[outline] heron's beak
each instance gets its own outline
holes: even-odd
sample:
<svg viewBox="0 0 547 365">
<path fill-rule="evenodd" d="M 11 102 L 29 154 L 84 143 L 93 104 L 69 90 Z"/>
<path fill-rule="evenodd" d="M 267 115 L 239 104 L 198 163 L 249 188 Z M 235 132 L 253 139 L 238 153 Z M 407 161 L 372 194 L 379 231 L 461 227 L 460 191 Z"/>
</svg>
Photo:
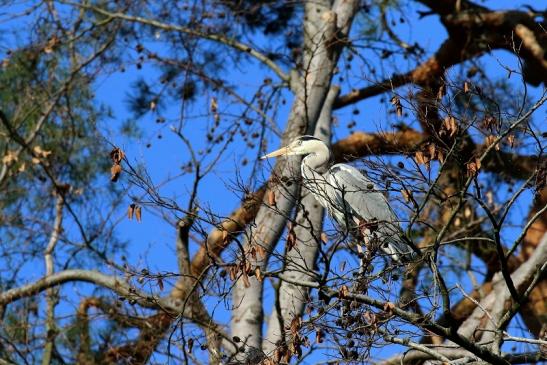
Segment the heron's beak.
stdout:
<svg viewBox="0 0 547 365">
<path fill-rule="evenodd" d="M 264 159 L 272 157 L 276 157 L 286 155 L 291 152 L 290 148 L 287 146 L 274 151 L 269 153 L 261 157 L 261 159 Z"/>
</svg>

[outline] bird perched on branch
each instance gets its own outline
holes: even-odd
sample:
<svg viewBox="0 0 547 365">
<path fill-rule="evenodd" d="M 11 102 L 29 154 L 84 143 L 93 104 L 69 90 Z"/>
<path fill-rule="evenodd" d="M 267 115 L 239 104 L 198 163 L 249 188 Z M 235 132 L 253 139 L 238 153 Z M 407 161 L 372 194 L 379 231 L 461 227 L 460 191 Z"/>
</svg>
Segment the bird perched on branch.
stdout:
<svg viewBox="0 0 547 365">
<path fill-rule="evenodd" d="M 305 155 L 301 163 L 301 171 L 304 185 L 314 196 L 320 204 L 326 208 L 329 214 L 338 224 L 341 228 L 353 234 L 362 235 L 366 245 L 373 248 L 379 248 L 395 261 L 400 262 L 406 262 L 412 259 L 414 251 L 405 240 L 399 225 L 399 221 L 383 193 L 377 189 L 373 182 L 356 168 L 346 164 L 336 164 L 330 167 L 332 154 L 328 146 L 318 138 L 305 135 L 298 138 L 288 145 L 263 156 L 262 159 L 280 156 Z"/>
</svg>

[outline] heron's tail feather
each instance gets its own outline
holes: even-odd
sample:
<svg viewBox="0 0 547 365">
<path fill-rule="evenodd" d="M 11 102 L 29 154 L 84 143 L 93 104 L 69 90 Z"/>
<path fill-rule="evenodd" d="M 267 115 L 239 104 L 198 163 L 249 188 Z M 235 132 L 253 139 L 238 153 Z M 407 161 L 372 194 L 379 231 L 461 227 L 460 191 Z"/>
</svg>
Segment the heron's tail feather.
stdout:
<svg viewBox="0 0 547 365">
<path fill-rule="evenodd" d="M 408 243 L 407 243 L 402 236 L 403 233 L 400 230 L 390 229 L 383 233 L 383 237 L 381 237 L 380 248 L 395 261 L 401 263 L 408 263 L 413 261 L 417 259 L 418 255 Z"/>
<path fill-rule="evenodd" d="M 408 263 L 413 261 L 417 259 L 418 254 L 408 245 L 401 240 L 395 239 L 397 240 L 391 240 L 387 242 L 385 249 L 382 245 L 382 249 L 395 261 L 401 263 Z"/>
</svg>

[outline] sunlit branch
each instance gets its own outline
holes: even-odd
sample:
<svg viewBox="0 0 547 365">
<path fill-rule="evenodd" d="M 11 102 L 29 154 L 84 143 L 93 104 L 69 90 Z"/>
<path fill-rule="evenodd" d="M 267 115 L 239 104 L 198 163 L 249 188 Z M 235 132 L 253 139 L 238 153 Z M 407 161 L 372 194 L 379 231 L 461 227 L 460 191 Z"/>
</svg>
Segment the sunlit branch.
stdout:
<svg viewBox="0 0 547 365">
<path fill-rule="evenodd" d="M 46 272 L 46 276 L 50 276 L 53 275 L 54 269 L 53 252 L 61 234 L 62 224 L 64 199 L 59 191 L 55 207 L 55 218 L 52 232 L 48 244 L 44 253 Z M 47 338 L 44 348 L 44 352 L 42 360 L 43 365 L 50 365 L 54 344 L 55 332 L 54 334 L 55 322 L 54 313 L 55 307 L 58 301 L 56 297 L 57 295 L 56 291 L 50 288 L 47 292 L 46 326 Z"/>
<path fill-rule="evenodd" d="M 86 282 L 95 284 L 110 289 L 119 295 L 129 298 L 134 298 L 141 306 L 149 308 L 158 308 L 159 305 L 156 299 L 150 295 L 133 288 L 122 279 L 114 276 L 106 275 L 97 271 L 89 270 L 69 269 L 46 276 L 39 280 L 19 287 L 10 289 L 0 293 L 0 305 L 4 305 L 25 297 L 31 296 L 50 288 L 69 282 Z M 176 311 L 176 308 L 168 303 L 161 303 L 169 309 Z"/>
<path fill-rule="evenodd" d="M 443 354 L 425 346 L 414 342 L 407 338 L 399 338 L 392 335 L 386 331 L 380 328 L 378 332 L 383 335 L 385 340 L 394 343 L 402 345 L 429 355 L 430 357 L 446 363 L 450 363 L 450 359 L 443 355 Z"/>
</svg>

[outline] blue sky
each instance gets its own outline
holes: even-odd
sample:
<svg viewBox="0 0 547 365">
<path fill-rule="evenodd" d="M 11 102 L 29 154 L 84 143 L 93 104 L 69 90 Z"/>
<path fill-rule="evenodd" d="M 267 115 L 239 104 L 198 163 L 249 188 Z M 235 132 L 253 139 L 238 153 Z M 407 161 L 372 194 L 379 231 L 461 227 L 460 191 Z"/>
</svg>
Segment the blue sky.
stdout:
<svg viewBox="0 0 547 365">
<path fill-rule="evenodd" d="M 159 127 L 154 122 L 155 116 L 146 116 L 137 122 L 143 131 L 143 138 L 129 142 L 114 135 L 105 137 L 125 150 L 130 160 L 144 164 L 157 183 L 177 171 L 177 167 L 188 159 L 188 153 L 182 144 L 168 129 L 168 123 Z M 134 265 L 150 266 L 152 270 L 165 271 L 177 271 L 173 245 L 175 232 L 163 219 L 145 211 L 142 224 L 131 221 L 123 221 L 118 232 L 130 242 L 130 257 Z M 246 150 L 242 143 L 232 146 L 233 153 L 226 154 L 221 160 L 220 167 L 205 179 L 199 190 L 199 200 L 216 212 L 226 215 L 239 205 L 240 197 L 231 190 L 236 175 L 240 174 L 244 180 L 252 166 L 243 167 L 240 162 L 243 157 L 251 159 L 258 152 Z M 130 67 L 124 74 L 114 74 L 96 84 L 97 100 L 111 107 L 114 113 L 114 124 L 133 117 L 127 111 L 126 95 L 133 81 L 142 76 L 149 80 L 157 76 L 152 68 L 145 67 L 139 71 Z M 335 113 L 342 127 L 352 120 L 357 120 L 356 130 L 375 131 L 379 129 L 388 129 L 388 121 L 394 122 L 394 116 L 388 112 L 389 104 L 379 102 L 382 96 L 363 101 L 356 106 L 362 112 L 357 116 L 352 114 L 354 107 L 348 107 Z M 446 33 L 434 15 L 417 20 L 415 10 L 404 14 L 410 19 L 411 29 L 406 24 L 399 27 L 401 36 L 409 43 L 417 42 L 430 52 L 436 49 L 446 37 Z M 227 75 L 230 81 L 238 86 L 237 91 L 249 98 L 265 77 L 276 78 L 263 67 L 250 61 Z M 489 75 L 503 75 L 505 71 L 500 67 L 499 63 L 515 68 L 518 61 L 506 51 L 497 51 L 480 59 Z M 185 206 L 191 182 L 191 178 L 182 178 L 162 189 L 163 195 L 177 196 L 180 204 Z M 191 121 L 193 127 L 185 129 L 188 139 L 202 141 L 204 131 L 211 122 L 209 117 Z M 211 95 L 203 95 L 191 108 L 193 113 L 207 112 Z M 221 304 L 211 301 L 209 307 L 217 309 L 215 317 L 221 321 L 229 321 L 228 314 Z M 504 1 L 489 1 L 484 5 L 494 8 L 502 9 L 526 2 Z M 415 67 L 415 62 L 410 60 L 390 65 L 393 71 L 406 71 Z M 287 107 L 278 111 L 277 122 L 281 130 L 285 123 L 290 103 L 290 95 L 287 95 Z M 376 350 L 374 356 L 385 357 L 399 350 L 396 345 Z M 524 217 L 527 213 L 527 195 L 515 213 Z M 265 290 L 265 310 L 269 313 L 273 298 L 270 291 Z M 339 128 L 335 131 L 334 140 L 344 138 L 348 133 L 347 128 Z M 273 139 L 270 148 L 277 148 L 279 142 Z M 321 359 L 319 355 L 311 357 L 309 363 Z M 174 114 L 179 112 L 180 105 L 173 105 Z M 530 88 L 530 95 L 539 93 L 537 89 Z M 459 67 L 455 66 L 450 74 L 457 74 Z M 362 81 L 355 86 L 363 86 L 367 83 Z M 162 134 L 162 140 L 157 139 L 158 134 Z M 120 215 L 124 215 L 124 209 L 120 209 Z M 151 148 L 145 147 L 149 143 L 153 144 Z"/>
<path fill-rule="evenodd" d="M 129 66 L 125 73 L 116 73 L 98 81 L 95 88 L 97 101 L 111 108 L 113 112 L 113 118 L 108 124 L 113 133 L 105 133 L 105 139 L 125 150 L 129 159 L 144 166 L 157 183 L 180 172 L 180 166 L 189 159 L 189 154 L 179 139 L 170 131 L 169 127 L 176 124 L 167 122 L 161 125 L 155 124 L 156 115 L 150 113 L 136 121 L 128 109 L 127 96 L 131 91 L 131 85 L 140 77 L 150 80 L 157 79 L 157 73 L 154 68 L 145 65 L 141 71 Z M 244 178 L 248 175 L 252 164 L 243 167 L 240 162 L 244 156 L 251 161 L 258 151 L 248 151 L 242 143 L 235 143 L 228 154 L 221 158 L 221 162 L 215 172 L 206 177 L 199 190 L 199 200 L 221 214 L 227 215 L 239 205 L 240 197 L 231 190 L 238 173 Z M 150 244 L 155 248 L 146 253 L 147 259 L 152 265 L 157 261 L 163 270 L 167 268 L 175 269 L 175 257 L 169 254 L 166 261 L 164 253 L 173 250 L 174 231 L 162 219 L 145 212 L 142 224 L 126 221 L 121 224 L 119 232 L 131 242 L 131 255 L 135 258 L 146 252 Z M 384 95 L 361 102 L 356 107 L 362 112 L 356 116 L 352 115 L 353 107 L 347 107 L 334 113 L 343 127 L 351 120 L 356 120 L 357 124 L 356 130 L 374 131 L 388 128 L 387 121 L 395 122 L 393 115 L 388 113 L 389 107 L 387 103 L 378 103 L 381 98 L 388 98 Z M 410 18 L 411 29 L 404 23 L 401 34 L 409 44 L 416 41 L 429 51 L 435 50 L 446 37 L 446 33 L 435 16 L 429 16 L 417 21 L 415 12 L 410 12 L 404 15 Z M 236 91 L 249 98 L 260 85 L 262 80 L 267 77 L 275 78 L 267 69 L 251 61 L 246 63 L 233 73 L 228 73 L 228 79 L 238 86 Z M 506 51 L 497 51 L 489 55 L 482 57 L 487 73 L 494 75 L 505 74 L 497 62 L 516 68 L 517 60 Z M 177 202 L 182 206 L 186 206 L 185 196 L 191 191 L 192 174 L 162 188 L 162 193 L 168 196 L 178 196 Z M 186 134 L 188 138 L 197 144 L 202 143 L 204 133 L 213 119 L 209 116 L 187 122 Z M 128 119 L 134 120 L 142 131 L 142 138 L 128 140 L 118 135 L 115 128 Z M 189 114 L 207 113 L 212 94 L 197 99 L 195 104 L 190 107 Z M 282 130 L 286 120 L 290 103 L 290 95 L 286 94 L 287 103 L 285 108 L 278 110 L 277 123 Z M 525 2 L 506 1 L 487 1 L 486 6 L 501 9 Z M 390 66 L 396 71 L 406 71 L 416 65 L 410 59 L 407 64 L 399 63 Z M 335 129 L 334 140 L 343 138 L 349 133 L 345 127 Z M 178 115 L 181 106 L 175 103 L 167 114 Z M 277 148 L 278 140 L 273 138 L 269 148 Z M 531 95 L 537 94 L 538 90 L 531 89 Z M 456 73 L 459 66 L 455 66 L 452 72 Z M 355 86 L 365 86 L 364 81 Z M 122 208 L 120 215 L 126 214 Z M 224 108 L 220 100 L 220 109 Z M 166 249 L 158 249 L 164 245 Z"/>
<path fill-rule="evenodd" d="M 188 151 L 178 137 L 169 129 L 177 123 L 176 117 L 180 112 L 181 104 L 173 102 L 164 114 L 168 120 L 162 124 L 155 123 L 156 115 L 149 113 L 142 118 L 136 120 L 128 109 L 127 99 L 133 84 L 140 77 L 150 80 L 158 79 L 158 72 L 147 64 L 140 70 L 131 65 L 124 73 L 115 73 L 99 79 L 94 86 L 97 102 L 111 108 L 114 116 L 104 124 L 104 140 L 122 148 L 134 164 L 144 166 L 156 184 L 181 173 L 181 166 L 190 159 Z M 122 218 L 131 199 L 127 199 L 124 206 L 120 206 L 117 216 L 121 220 L 117 232 L 120 238 L 129 242 L 127 255 L 131 266 L 161 272 L 177 272 L 176 257 L 174 249 L 175 229 L 162 217 L 149 209 L 144 211 L 142 224 Z M 241 162 L 244 157 L 251 161 L 260 151 L 248 149 L 240 140 L 230 147 L 229 152 L 223 155 L 214 171 L 205 178 L 200 186 L 198 198 L 201 204 L 222 215 L 227 215 L 240 204 L 241 196 L 232 190 L 238 175 L 245 181 L 250 173 L 253 163 L 243 166 Z M 389 129 L 389 123 L 396 122 L 393 115 L 389 113 L 389 103 L 381 103 L 380 99 L 390 97 L 386 95 L 360 102 L 356 107 L 361 111 L 358 116 L 353 115 L 354 107 L 348 107 L 335 113 L 340 125 L 344 126 L 352 120 L 357 122 L 356 130 L 373 131 L 380 129 Z M 409 7 L 404 14 L 410 21 L 395 28 L 407 43 L 417 42 L 430 52 L 436 49 L 447 36 L 436 16 L 429 16 L 418 20 L 414 7 Z M 229 81 L 237 86 L 237 91 L 249 100 L 267 76 L 276 81 L 275 75 L 253 61 L 248 61 L 238 68 L 226 70 Z M 203 93 L 187 111 L 188 115 L 204 115 L 186 121 L 185 136 L 194 143 L 202 143 L 204 135 L 213 122 L 208 112 L 211 99 L 215 94 Z M 190 174 L 161 187 L 161 194 L 176 199 L 179 205 L 186 207 L 192 184 L 192 175 Z M 500 67 L 499 63 L 516 67 L 517 60 L 507 52 L 497 51 L 480 59 L 489 75 L 504 75 L 505 71 Z M 140 128 L 143 137 L 129 139 L 119 136 L 117 130 L 126 120 L 133 120 Z M 484 6 L 497 9 L 516 8 L 531 1 L 505 1 L 485 1 Z M 384 74 L 389 75 L 393 71 L 406 71 L 415 67 L 415 61 L 400 59 L 397 63 L 390 65 Z M 290 95 L 286 92 L 287 104 L 278 110 L 276 122 L 280 129 L 284 127 L 290 107 Z M 228 97 L 219 99 L 220 110 L 232 111 L 238 109 Z M 229 322 L 228 313 L 221 304 L 215 318 L 222 322 Z M 334 140 L 344 138 L 349 133 L 346 127 L 339 127 L 334 134 Z M 387 356 L 398 349 L 394 345 L 377 351 L 376 356 Z M 272 296 L 268 289 L 265 293 L 266 312 L 270 310 Z M 270 137 L 270 148 L 278 148 L 278 139 Z M 526 202 L 516 208 L 523 214 L 527 214 Z M 146 46 L 157 47 L 158 42 L 151 38 Z M 529 88 L 530 95 L 538 95 L 538 89 Z M 359 87 L 368 85 L 365 79 L 354 86 Z M 371 51 L 364 50 L 363 56 L 372 56 Z M 545 116 L 545 107 L 537 115 Z M 124 175 L 120 183 L 128 185 Z M 216 307 L 217 302 L 209 302 L 210 307 Z M 456 74 L 458 70 L 457 65 L 452 72 Z M 159 43 L 163 34 L 159 33 Z M 197 246 L 192 244 L 194 252 Z M 359 69 L 352 69 L 357 74 Z"/>
</svg>

